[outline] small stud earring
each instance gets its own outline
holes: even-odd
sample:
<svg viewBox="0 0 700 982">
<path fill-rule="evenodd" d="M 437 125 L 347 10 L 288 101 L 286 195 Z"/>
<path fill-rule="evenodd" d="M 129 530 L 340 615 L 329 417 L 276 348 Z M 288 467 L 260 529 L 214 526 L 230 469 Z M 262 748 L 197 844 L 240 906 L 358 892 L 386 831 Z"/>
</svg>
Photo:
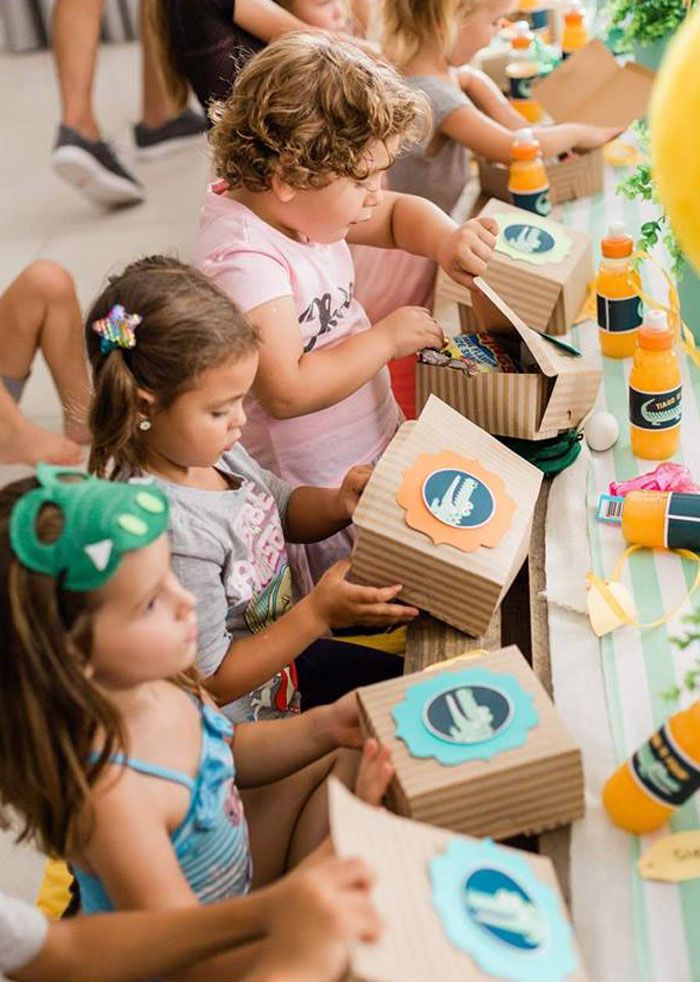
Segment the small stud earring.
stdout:
<svg viewBox="0 0 700 982">
<path fill-rule="evenodd" d="M 83 675 L 87 680 L 91 680 L 94 676 L 94 668 L 91 663 L 86 663 L 83 667 Z"/>
<path fill-rule="evenodd" d="M 139 421 L 138 426 L 139 430 L 144 431 L 149 431 L 152 425 L 150 420 L 147 418 L 143 418 Z"/>
</svg>

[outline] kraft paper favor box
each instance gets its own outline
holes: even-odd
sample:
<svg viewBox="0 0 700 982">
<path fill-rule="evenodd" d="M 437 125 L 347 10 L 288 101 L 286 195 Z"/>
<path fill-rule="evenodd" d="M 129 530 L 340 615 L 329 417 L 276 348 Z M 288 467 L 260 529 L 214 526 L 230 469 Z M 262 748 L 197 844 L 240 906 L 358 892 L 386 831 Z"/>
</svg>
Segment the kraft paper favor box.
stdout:
<svg viewBox="0 0 700 982">
<path fill-rule="evenodd" d="M 476 637 L 484 632 L 527 555 L 534 509 L 542 479 L 542 473 L 436 397 L 431 395 L 417 420 L 402 426 L 375 467 L 354 514 L 356 540 L 352 558 L 352 578 L 358 582 L 377 586 L 400 582 L 403 586 L 401 599 Z M 505 510 L 512 509 L 509 525 L 496 545 L 465 551 L 445 541 L 436 544 L 429 534 L 408 524 L 409 513 L 396 499 L 410 475 L 421 462 L 443 452 L 467 459 L 492 476 L 486 479 L 502 489 Z"/>
<path fill-rule="evenodd" d="M 578 426 L 594 405 L 602 373 L 598 365 L 583 357 L 577 357 L 559 349 L 529 328 L 483 279 L 477 278 L 474 285 L 479 288 L 472 298 L 478 329 L 497 338 L 516 359 L 527 360 L 536 371 L 513 374 L 497 372 L 472 376 L 450 367 L 425 364 L 419 361 L 416 366 L 416 404 L 419 410 L 425 404 L 430 394 L 434 394 L 491 434 L 533 440 L 552 438 L 562 431 Z"/>
<path fill-rule="evenodd" d="M 390 748 L 396 773 L 388 795 L 392 807 L 398 814 L 465 834 L 503 839 L 519 834 L 533 834 L 572 822 L 584 814 L 584 784 L 580 749 L 573 742 L 550 699 L 516 646 L 461 659 L 442 669 L 438 667 L 358 689 L 358 702 L 364 732 Z M 454 758 L 427 756 L 461 752 L 449 743 L 441 731 L 438 740 L 407 728 L 410 723 L 430 715 L 430 701 L 453 684 L 464 685 L 472 677 L 503 692 L 513 715 L 503 734 L 474 747 L 477 758 L 455 763 Z M 492 701 L 494 726 L 499 720 L 496 703 Z M 503 738 L 505 749 L 496 743 Z"/>
<path fill-rule="evenodd" d="M 593 40 L 585 47 L 564 61 L 547 77 L 535 83 L 533 87 L 537 100 L 556 122 L 576 122 L 625 129 L 634 121 L 645 116 L 655 79 L 655 72 L 632 61 L 621 68 L 601 40 Z"/>
<path fill-rule="evenodd" d="M 550 184 L 550 200 L 556 204 L 601 193 L 604 186 L 604 170 L 603 155 L 600 149 L 579 153 L 562 160 L 547 160 L 545 164 Z M 476 159 L 482 192 L 487 195 L 508 202 L 512 201 L 508 189 L 509 170 L 506 165 L 490 161 L 479 154 Z"/>
<path fill-rule="evenodd" d="M 333 777 L 329 785 L 330 834 L 335 854 L 341 858 L 362 858 L 373 871 L 372 901 L 384 928 L 377 943 L 360 942 L 352 948 L 348 978 L 354 982 L 494 982 L 499 979 L 522 979 L 518 966 L 532 979 L 561 979 L 567 982 L 585 982 L 587 975 L 551 861 L 546 857 L 503 846 L 496 846 L 393 815 L 380 808 L 371 808 L 353 795 Z M 486 905 L 484 918 L 472 926 L 470 941 L 485 943 L 486 953 L 500 959 L 494 966 L 484 961 L 483 953 L 464 950 L 450 938 L 444 920 L 434 902 L 435 884 L 432 873 L 443 856 L 453 857 L 456 850 L 478 858 L 475 868 L 504 871 L 518 863 L 515 883 L 527 889 L 533 881 L 545 889 L 552 909 L 547 918 L 557 929 L 545 932 L 553 960 L 563 969 L 559 972 L 548 970 L 532 975 L 531 952 L 519 936 L 502 930 L 498 917 L 489 920 L 490 909 Z M 454 897 L 465 899 L 465 887 L 473 877 L 474 861 L 454 865 L 456 879 L 466 869 L 465 883 L 453 883 Z M 474 909 L 457 904 L 457 916 L 468 917 Z M 502 965 L 504 971 L 492 971 Z"/>
<path fill-rule="evenodd" d="M 633 62 L 621 68 L 602 42 L 594 40 L 583 49 L 561 63 L 550 75 L 534 84 L 535 95 L 545 111 L 555 123 L 576 122 L 626 129 L 631 123 L 645 115 L 655 79 L 655 73 Z M 581 153 L 562 161 L 545 161 L 551 189 L 551 199 L 554 204 L 596 194 L 603 190 L 604 182 L 603 153 L 600 149 Z M 483 193 L 506 201 L 511 201 L 508 189 L 508 168 L 477 155 L 480 182 Z M 505 59 L 500 69 L 505 78 Z"/>
<path fill-rule="evenodd" d="M 482 277 L 528 326 L 555 336 L 566 333 L 572 326 L 588 294 L 589 285 L 594 275 L 591 242 L 586 233 L 540 217 L 496 199 L 489 199 L 479 216 L 496 216 L 501 226 L 496 248 Z M 502 246 L 508 236 L 538 234 L 537 225 L 551 229 L 553 237 L 569 243 L 569 249 L 564 258 L 549 260 L 545 252 L 540 258 L 544 261 L 535 264 L 525 251 L 522 259 L 514 257 L 519 251 L 504 252 Z M 460 322 L 464 333 L 478 330 L 470 290 L 449 279 L 443 271 L 439 271 L 436 283 L 436 295 L 461 305 Z"/>
</svg>

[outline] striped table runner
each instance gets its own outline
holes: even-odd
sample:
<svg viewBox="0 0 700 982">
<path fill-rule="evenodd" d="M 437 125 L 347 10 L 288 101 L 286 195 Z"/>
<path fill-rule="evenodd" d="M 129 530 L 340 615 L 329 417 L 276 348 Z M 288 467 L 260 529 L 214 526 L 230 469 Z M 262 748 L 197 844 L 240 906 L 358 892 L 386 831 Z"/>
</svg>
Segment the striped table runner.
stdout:
<svg viewBox="0 0 700 982">
<path fill-rule="evenodd" d="M 622 979 L 673 982 L 700 978 L 700 879 L 673 886 L 642 880 L 636 872 L 635 861 L 656 836 L 631 837 L 610 829 L 600 809 L 600 785 L 612 765 L 628 757 L 671 712 L 693 700 L 691 696 L 670 702 L 662 693 L 683 682 L 684 673 L 692 667 L 697 651 L 680 651 L 669 639 L 683 631 L 680 614 L 666 626 L 644 632 L 630 626 L 621 628 L 597 641 L 584 617 L 550 607 L 551 644 L 556 701 L 566 720 L 569 708 L 575 735 L 582 744 L 587 767 L 588 817 L 573 831 L 572 874 L 575 919 L 584 926 L 583 948 L 593 978 L 615 982 Z M 631 453 L 627 420 L 627 382 L 631 361 L 602 359 L 604 372 L 598 407 L 612 412 L 620 422 L 621 436 L 614 448 L 605 454 L 592 454 L 588 472 L 587 505 L 590 557 L 576 556 L 566 574 L 584 575 L 589 560 L 597 575 L 609 575 L 624 546 L 619 529 L 595 522 L 597 495 L 608 490 L 609 481 L 629 478 L 651 469 L 655 463 L 638 460 Z M 696 565 L 662 553 L 643 552 L 631 558 L 622 577 L 633 592 L 640 620 L 652 621 L 674 607 L 694 580 Z M 554 216 L 564 223 L 590 232 L 598 263 L 599 243 L 611 220 L 624 218 L 632 235 L 651 216 L 647 206 L 616 197 L 615 187 L 625 172 L 608 169 L 605 192 L 595 198 L 572 202 L 556 209 Z M 700 372 L 683 356 L 683 418 L 679 457 L 700 480 Z M 596 325 L 590 321 L 573 329 L 571 337 L 586 354 L 600 359 Z M 670 831 L 698 829 L 700 803 L 692 800 L 672 818 Z M 666 297 L 661 276 L 653 272 L 646 277 L 645 288 L 665 303 Z M 607 717 L 613 754 L 601 754 L 601 735 L 594 723 Z M 592 661 L 574 666 L 575 657 Z M 583 482 L 586 467 L 578 469 Z"/>
</svg>

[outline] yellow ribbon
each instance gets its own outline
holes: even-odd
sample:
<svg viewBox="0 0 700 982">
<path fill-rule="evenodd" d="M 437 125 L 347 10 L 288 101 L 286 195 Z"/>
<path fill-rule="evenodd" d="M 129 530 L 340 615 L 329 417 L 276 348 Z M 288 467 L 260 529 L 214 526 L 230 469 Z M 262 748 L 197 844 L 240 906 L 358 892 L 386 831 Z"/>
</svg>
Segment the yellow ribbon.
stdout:
<svg viewBox="0 0 700 982">
<path fill-rule="evenodd" d="M 647 547 L 639 545 L 633 545 L 625 549 L 615 566 L 609 580 L 604 580 L 591 571 L 586 578 L 589 588 L 596 588 L 612 611 L 621 622 L 633 626 L 637 626 L 642 630 L 649 630 L 660 626 L 666 623 L 676 615 L 690 599 L 700 585 L 700 556 L 692 551 L 684 549 L 670 550 L 675 554 L 686 560 L 695 561 L 698 565 L 695 579 L 690 589 L 676 606 L 661 617 L 651 622 L 641 623 L 635 618 L 629 615 L 611 592 L 608 584 L 620 581 L 621 573 L 625 563 L 631 555 Z"/>
<path fill-rule="evenodd" d="M 669 300 L 667 305 L 658 301 L 641 288 L 630 278 L 627 285 L 650 308 L 663 311 L 667 314 L 669 326 L 673 332 L 675 339 L 680 342 L 683 351 L 696 367 L 700 367 L 700 352 L 697 348 L 694 336 L 681 317 L 679 296 L 676 285 L 669 273 L 656 259 L 646 252 L 636 252 L 630 259 L 649 262 L 659 269 L 667 283 Z M 574 322 L 576 324 L 597 318 L 596 293 L 596 280 L 589 283 L 589 292 Z"/>
<path fill-rule="evenodd" d="M 680 308 L 680 301 L 676 285 L 669 273 L 659 262 L 648 253 L 644 252 L 634 253 L 632 258 L 651 263 L 662 273 L 668 288 L 669 301 L 667 305 L 660 302 L 643 291 L 638 291 L 640 297 L 646 305 L 653 309 L 662 310 L 667 314 L 669 326 L 672 330 L 677 341 L 681 342 L 681 347 L 696 367 L 700 367 L 700 352 L 698 352 L 693 334 L 682 319 Z"/>
</svg>

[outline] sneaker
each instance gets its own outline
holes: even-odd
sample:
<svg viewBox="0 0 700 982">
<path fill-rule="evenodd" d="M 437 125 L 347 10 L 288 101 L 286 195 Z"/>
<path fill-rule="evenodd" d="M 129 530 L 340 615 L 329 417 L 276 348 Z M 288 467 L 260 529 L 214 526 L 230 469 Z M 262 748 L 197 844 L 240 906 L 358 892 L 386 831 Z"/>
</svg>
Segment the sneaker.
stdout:
<svg viewBox="0 0 700 982">
<path fill-rule="evenodd" d="M 84 138 L 75 130 L 64 125 L 60 125 L 56 142 L 52 151 L 51 160 L 54 171 L 96 203 L 110 208 L 137 204 L 144 200 L 145 192 L 143 187 L 120 163 L 110 145 L 102 140 L 91 141 Z"/>
<path fill-rule="evenodd" d="M 134 127 L 134 136 L 137 156 L 144 159 L 162 156 L 190 141 L 194 137 L 198 136 L 207 131 L 206 121 L 201 114 L 188 107 L 179 115 L 157 127 L 151 127 L 141 122 L 137 123 Z"/>
</svg>

